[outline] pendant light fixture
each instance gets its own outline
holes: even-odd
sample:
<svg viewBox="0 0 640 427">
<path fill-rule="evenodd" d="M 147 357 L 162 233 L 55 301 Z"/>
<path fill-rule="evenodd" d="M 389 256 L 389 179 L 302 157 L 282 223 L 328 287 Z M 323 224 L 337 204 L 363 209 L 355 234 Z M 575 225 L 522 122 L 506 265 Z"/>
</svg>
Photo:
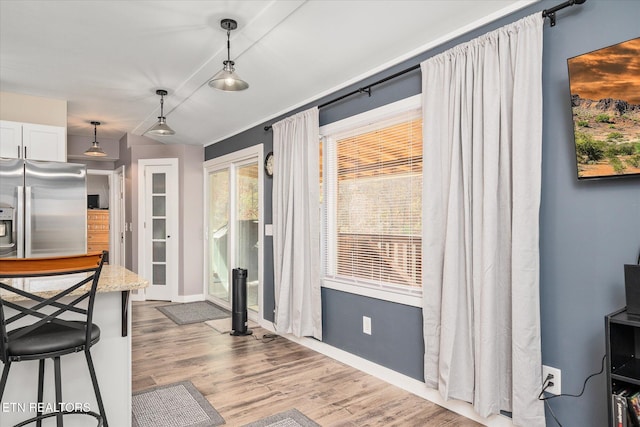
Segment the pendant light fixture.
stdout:
<svg viewBox="0 0 640 427">
<path fill-rule="evenodd" d="M 167 90 L 159 89 L 155 91 L 157 95 L 160 95 L 161 99 L 160 101 L 161 113 L 156 124 L 149 129 L 146 133 L 153 135 L 159 136 L 163 136 L 174 135 L 175 131 L 170 128 L 166 123 L 166 119 L 163 112 L 163 98 L 168 94 Z"/>
<path fill-rule="evenodd" d="M 83 153 L 88 156 L 101 157 L 108 155 L 102 150 L 97 139 L 97 126 L 102 123 L 95 121 L 91 121 L 91 124 L 94 125 L 94 140 L 91 147 Z"/>
<path fill-rule="evenodd" d="M 235 72 L 234 65 L 236 64 L 230 58 L 230 31 L 237 29 L 237 22 L 232 19 L 224 19 L 220 21 L 221 27 L 227 31 L 227 51 L 228 55 L 227 60 L 223 61 L 223 69 L 216 74 L 207 84 L 213 88 L 225 91 L 240 91 L 248 88 L 249 84 L 241 79 Z"/>
</svg>

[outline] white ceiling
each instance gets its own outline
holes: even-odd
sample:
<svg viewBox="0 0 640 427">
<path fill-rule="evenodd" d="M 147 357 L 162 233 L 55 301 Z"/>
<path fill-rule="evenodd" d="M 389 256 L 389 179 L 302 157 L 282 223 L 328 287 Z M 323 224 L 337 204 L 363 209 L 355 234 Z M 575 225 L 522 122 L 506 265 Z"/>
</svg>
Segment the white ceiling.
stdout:
<svg viewBox="0 0 640 427">
<path fill-rule="evenodd" d="M 176 132 L 175 136 L 154 138 L 162 142 L 207 145 L 233 135 L 391 66 L 447 39 L 522 8 L 539 0 L 340 0 L 304 0 L 134 1 L 129 0 L 57 1 L 30 1 L 0 0 L 0 91 L 68 100 L 68 134 L 93 137 L 92 120 L 101 121 L 98 136 L 118 139 L 126 132 L 140 135 L 155 123 L 159 114 L 159 98 L 154 92 L 159 88 L 168 89 L 169 95 L 164 99 L 167 122 Z M 226 31 L 219 26 L 222 18 L 232 18 L 238 22 L 238 29 L 231 32 L 231 58 L 236 61 L 236 72 L 251 86 L 243 92 L 223 92 L 208 87 L 207 82 L 221 67 L 226 55 Z"/>
</svg>

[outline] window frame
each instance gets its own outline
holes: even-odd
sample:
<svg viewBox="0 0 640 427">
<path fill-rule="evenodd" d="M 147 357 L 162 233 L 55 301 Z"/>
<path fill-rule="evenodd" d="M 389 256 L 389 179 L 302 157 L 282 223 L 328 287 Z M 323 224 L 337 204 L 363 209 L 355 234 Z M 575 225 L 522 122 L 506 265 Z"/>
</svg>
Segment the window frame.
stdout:
<svg viewBox="0 0 640 427">
<path fill-rule="evenodd" d="M 327 268 L 335 264 L 335 254 L 328 254 L 326 248 L 327 238 L 326 233 L 335 236 L 337 228 L 336 215 L 328 215 L 326 202 L 335 192 L 335 182 L 327 182 L 328 157 L 333 150 L 328 147 L 330 141 L 334 135 L 343 134 L 390 119 L 402 113 L 408 113 L 414 110 L 421 110 L 421 95 L 416 95 L 320 127 L 320 133 L 322 141 L 322 178 L 322 200 L 320 204 L 321 218 L 321 254 L 322 258 L 321 277 L 322 287 L 364 296 L 421 308 L 423 288 L 381 283 L 374 283 L 364 279 L 354 279 L 326 275 Z M 424 282 L 424 274 L 420 280 Z"/>
</svg>

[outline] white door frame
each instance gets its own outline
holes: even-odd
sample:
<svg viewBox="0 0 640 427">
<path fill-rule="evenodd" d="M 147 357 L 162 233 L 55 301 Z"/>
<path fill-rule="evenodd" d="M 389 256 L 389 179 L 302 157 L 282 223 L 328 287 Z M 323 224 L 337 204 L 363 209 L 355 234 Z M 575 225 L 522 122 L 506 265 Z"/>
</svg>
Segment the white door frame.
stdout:
<svg viewBox="0 0 640 427">
<path fill-rule="evenodd" d="M 115 255 L 116 264 L 123 266 L 126 264 L 126 222 L 125 218 L 126 206 L 126 169 L 124 165 L 115 170 L 113 176 L 114 184 L 112 190 L 112 196 L 114 200 L 113 222 L 116 226 L 114 243 L 112 247 Z"/>
<path fill-rule="evenodd" d="M 263 144 L 258 144 L 208 161 L 203 163 L 204 195 L 203 194 L 204 206 L 203 224 L 204 236 L 204 252 L 203 291 L 206 299 L 209 299 L 208 290 L 209 258 L 209 239 L 210 231 L 208 226 L 209 208 L 209 173 L 229 168 L 233 171 L 234 165 L 241 166 L 251 160 L 258 160 L 258 207 L 259 211 L 258 224 L 258 314 L 248 309 L 248 318 L 259 323 L 264 311 L 263 295 L 264 273 L 264 217 L 264 169 Z M 235 254 L 234 247 L 234 239 L 229 238 L 229 250 L 231 254 Z M 229 222 L 234 223 L 233 218 L 235 214 L 231 208 Z M 232 172 L 228 181 L 233 182 L 236 176 Z M 229 300 L 232 305 L 232 290 L 230 286 L 229 293 Z M 232 285 L 232 277 L 229 277 L 229 284 Z M 230 276 L 232 268 L 229 268 Z"/>
<path fill-rule="evenodd" d="M 117 244 L 121 241 L 120 236 L 125 235 L 122 226 L 123 221 L 119 221 L 120 213 L 124 214 L 124 199 L 120 200 L 121 193 L 116 182 L 116 175 L 119 174 L 121 169 L 124 177 L 124 166 L 115 171 L 109 170 L 87 169 L 87 175 L 99 175 L 106 176 L 108 180 L 109 194 L 109 263 L 115 265 L 125 265 L 124 253 L 121 249 L 125 243 Z"/>
<path fill-rule="evenodd" d="M 166 226 L 166 233 L 171 240 L 166 240 L 171 243 L 167 245 L 167 260 L 174 260 L 172 264 L 167 263 L 167 285 L 169 289 L 168 298 L 172 301 L 178 301 L 179 255 L 179 243 L 180 239 L 179 230 L 179 163 L 177 158 L 161 158 L 157 159 L 138 159 L 138 272 L 142 277 L 151 278 L 153 273 L 149 269 L 146 239 L 146 220 L 147 216 L 146 207 L 147 192 L 145 175 L 147 167 L 164 166 L 170 167 L 174 179 L 167 179 L 167 194 L 175 195 L 175 201 L 171 204 L 167 199 L 166 212 L 168 220 Z M 145 289 L 145 300 L 147 293 Z"/>
</svg>

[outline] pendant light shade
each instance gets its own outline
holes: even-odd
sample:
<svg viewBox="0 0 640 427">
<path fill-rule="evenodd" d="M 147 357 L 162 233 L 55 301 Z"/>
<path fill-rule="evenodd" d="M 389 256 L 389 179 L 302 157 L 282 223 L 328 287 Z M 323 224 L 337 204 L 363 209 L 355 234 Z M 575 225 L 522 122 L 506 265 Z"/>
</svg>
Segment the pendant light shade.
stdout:
<svg viewBox="0 0 640 427">
<path fill-rule="evenodd" d="M 101 123 L 93 120 L 90 124 L 94 125 L 94 140 L 91 147 L 83 153 L 88 156 L 101 157 L 108 155 L 102 150 L 97 139 L 97 127 Z"/>
<path fill-rule="evenodd" d="M 234 67 L 235 63 L 230 58 L 230 32 L 237 28 L 237 22 L 232 19 L 223 19 L 221 22 L 221 27 L 227 31 L 227 50 L 228 56 L 227 60 L 223 61 L 223 69 L 216 74 L 208 83 L 210 87 L 225 91 L 240 91 L 248 88 L 249 84 L 241 79 L 237 74 Z"/>
<path fill-rule="evenodd" d="M 165 90 L 160 89 L 156 90 L 156 95 L 160 95 L 161 99 L 160 103 L 161 109 L 161 113 L 158 118 L 158 122 L 151 127 L 146 133 L 153 135 L 159 136 L 163 136 L 174 135 L 175 133 L 166 123 L 166 118 L 163 112 L 163 98 L 169 93 Z"/>
</svg>

